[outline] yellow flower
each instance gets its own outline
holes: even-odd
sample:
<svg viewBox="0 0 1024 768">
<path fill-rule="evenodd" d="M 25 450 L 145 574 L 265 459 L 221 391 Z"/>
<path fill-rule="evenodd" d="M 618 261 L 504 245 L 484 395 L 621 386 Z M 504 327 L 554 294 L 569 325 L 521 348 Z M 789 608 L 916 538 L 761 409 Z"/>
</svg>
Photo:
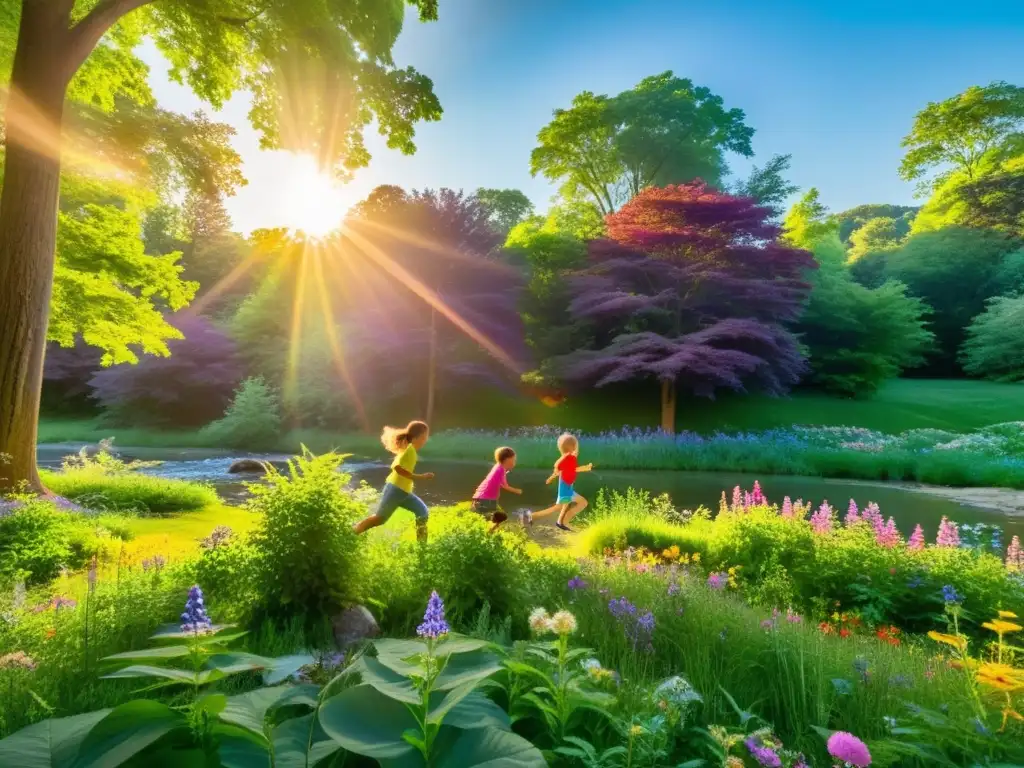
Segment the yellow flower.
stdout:
<svg viewBox="0 0 1024 768">
<path fill-rule="evenodd" d="M 695 552 L 692 556 L 692 560 L 695 564 L 699 564 L 701 560 L 701 556 L 699 552 Z"/>
<path fill-rule="evenodd" d="M 1001 609 L 998 613 L 999 618 L 1004 619 L 1015 619 L 1019 617 L 1015 613 L 1008 611 L 1002 611 Z"/>
<path fill-rule="evenodd" d="M 994 662 L 990 662 L 981 665 L 977 671 L 976 676 L 979 683 L 998 690 L 1009 692 L 1024 689 L 1024 670 L 1017 669 L 1008 665 Z"/>
<path fill-rule="evenodd" d="M 951 635 L 933 631 L 929 631 L 928 636 L 935 641 L 949 645 L 957 649 L 962 652 L 966 649 L 967 643 L 966 639 L 958 635 Z"/>
<path fill-rule="evenodd" d="M 999 619 L 997 619 L 992 621 L 983 623 L 982 626 L 995 632 L 1001 635 L 1006 633 L 1010 633 L 1019 631 L 1022 629 L 1021 625 Z"/>
<path fill-rule="evenodd" d="M 672 545 L 672 546 L 663 550 L 662 555 L 665 559 L 675 559 L 679 557 L 680 551 L 678 545 Z"/>
<path fill-rule="evenodd" d="M 734 756 L 730 756 L 726 758 L 725 768 L 744 768 L 744 764 L 742 759 L 738 757 Z"/>
<path fill-rule="evenodd" d="M 1007 706 L 1002 713 L 1002 722 L 1000 732 L 1005 731 L 1007 720 L 1010 716 L 1019 721 L 1024 722 L 1024 717 L 1010 706 Z"/>
<path fill-rule="evenodd" d="M 630 736 L 635 737 L 640 736 L 643 732 L 642 726 L 638 725 L 633 725 L 630 729 Z"/>
</svg>

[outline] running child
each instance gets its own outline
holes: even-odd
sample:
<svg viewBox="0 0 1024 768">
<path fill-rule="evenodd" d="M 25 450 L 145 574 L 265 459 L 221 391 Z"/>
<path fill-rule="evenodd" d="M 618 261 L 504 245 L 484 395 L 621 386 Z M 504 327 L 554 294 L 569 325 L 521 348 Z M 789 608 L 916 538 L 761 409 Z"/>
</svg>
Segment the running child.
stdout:
<svg viewBox="0 0 1024 768">
<path fill-rule="evenodd" d="M 557 443 L 561 458 L 555 463 L 552 475 L 546 481 L 547 485 L 558 479 L 558 489 L 555 505 L 534 514 L 534 518 L 544 516 L 558 510 L 559 515 L 555 526 L 562 530 L 571 531 L 568 524 L 577 514 L 587 507 L 588 501 L 574 490 L 574 484 L 578 473 L 592 471 L 593 464 L 578 466 L 579 442 L 573 435 L 566 433 L 559 437 Z"/>
<path fill-rule="evenodd" d="M 499 497 L 502 489 L 515 494 L 521 494 L 522 490 L 510 486 L 507 482 L 507 474 L 516 466 L 516 453 L 511 447 L 501 447 L 495 450 L 495 464 L 484 479 L 479 485 L 473 495 L 472 507 L 474 511 L 490 517 L 492 525 L 487 533 L 494 533 L 501 524 L 507 520 L 507 515 L 499 504 Z"/>
<path fill-rule="evenodd" d="M 434 479 L 434 473 L 415 474 L 414 470 L 418 460 L 418 453 L 429 439 L 429 427 L 424 421 L 412 421 L 405 428 L 385 427 L 380 438 L 384 447 L 396 456 L 391 465 L 391 472 L 386 479 L 376 512 L 353 525 L 354 533 L 359 534 L 385 523 L 398 508 L 406 509 L 416 515 L 417 537 L 420 541 L 426 541 L 429 511 L 425 503 L 413 493 L 414 481 Z"/>
</svg>

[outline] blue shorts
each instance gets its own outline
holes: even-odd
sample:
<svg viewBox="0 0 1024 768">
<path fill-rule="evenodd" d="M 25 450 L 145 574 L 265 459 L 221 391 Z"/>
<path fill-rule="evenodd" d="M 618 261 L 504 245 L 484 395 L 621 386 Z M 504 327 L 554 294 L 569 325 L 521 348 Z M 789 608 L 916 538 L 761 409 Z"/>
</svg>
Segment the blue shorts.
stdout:
<svg viewBox="0 0 1024 768">
<path fill-rule="evenodd" d="M 576 495 L 573 484 L 567 484 L 559 477 L 558 481 L 557 502 L 559 504 L 564 504 L 571 503 L 574 499 Z"/>
<path fill-rule="evenodd" d="M 425 521 L 429 516 L 429 510 L 425 503 L 413 493 L 407 492 L 390 483 L 385 483 L 375 516 L 383 521 L 387 521 L 397 509 L 401 508 L 412 512 L 418 520 Z"/>
</svg>

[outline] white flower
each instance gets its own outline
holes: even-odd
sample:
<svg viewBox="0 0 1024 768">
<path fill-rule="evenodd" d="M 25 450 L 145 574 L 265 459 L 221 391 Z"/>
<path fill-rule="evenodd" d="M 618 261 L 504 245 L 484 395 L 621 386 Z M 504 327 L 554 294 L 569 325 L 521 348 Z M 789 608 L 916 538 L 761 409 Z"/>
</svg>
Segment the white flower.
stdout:
<svg viewBox="0 0 1024 768">
<path fill-rule="evenodd" d="M 550 620 L 550 626 L 551 630 L 560 635 L 567 635 L 575 632 L 577 625 L 574 615 L 567 611 L 563 610 L 554 614 Z"/>
<path fill-rule="evenodd" d="M 533 610 L 529 617 L 529 625 L 532 632 L 539 635 L 545 634 L 552 630 L 551 623 L 551 618 L 545 609 L 538 607 Z"/>
</svg>

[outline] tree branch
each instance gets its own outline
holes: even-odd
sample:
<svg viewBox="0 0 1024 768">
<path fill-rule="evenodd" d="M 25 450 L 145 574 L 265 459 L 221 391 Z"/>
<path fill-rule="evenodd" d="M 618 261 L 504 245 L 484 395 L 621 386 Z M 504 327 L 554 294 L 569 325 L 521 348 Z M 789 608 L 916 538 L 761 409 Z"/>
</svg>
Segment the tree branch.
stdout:
<svg viewBox="0 0 1024 768">
<path fill-rule="evenodd" d="M 107 31 L 124 16 L 134 10 L 154 0 L 101 0 L 90 13 L 70 30 L 68 51 L 67 53 L 70 70 L 69 75 L 73 75 L 84 62 Z"/>
</svg>

